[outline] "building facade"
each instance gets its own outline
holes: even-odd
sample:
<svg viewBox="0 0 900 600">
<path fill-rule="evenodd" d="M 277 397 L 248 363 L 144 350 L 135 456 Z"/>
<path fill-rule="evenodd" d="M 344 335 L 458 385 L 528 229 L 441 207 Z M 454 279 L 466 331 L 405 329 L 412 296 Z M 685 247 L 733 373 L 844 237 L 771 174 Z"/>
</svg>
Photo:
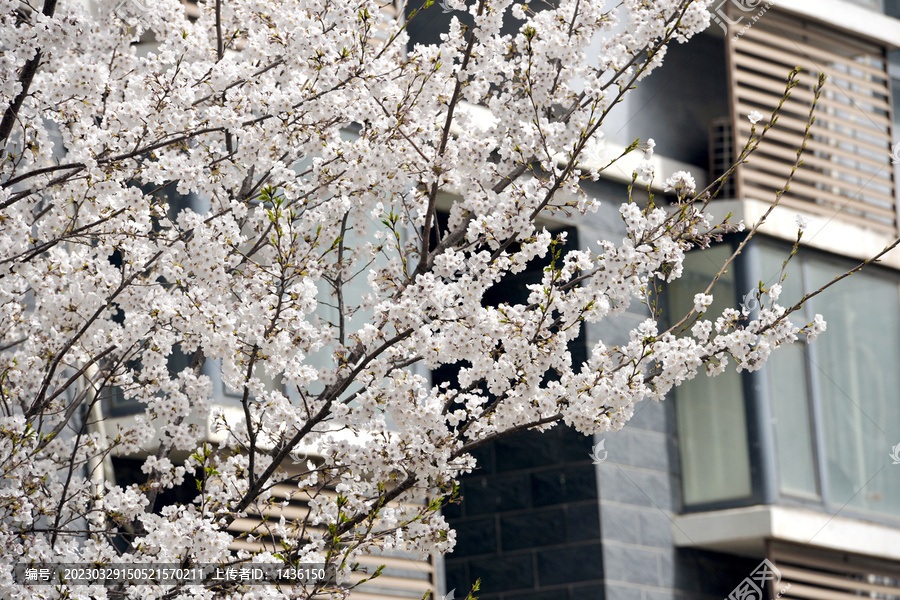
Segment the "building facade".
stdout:
<svg viewBox="0 0 900 600">
<path fill-rule="evenodd" d="M 566 429 L 520 435 L 480 449 L 478 470 L 462 480 L 462 502 L 446 513 L 459 534 L 457 548 L 444 559 L 445 588 L 459 598 L 479 579 L 482 600 L 630 600 L 900 597 L 900 337 L 900 254 L 894 252 L 872 267 L 812 298 L 796 322 L 808 323 L 815 312 L 825 314 L 829 330 L 814 344 L 799 343 L 778 352 L 763 370 L 690 381 L 663 403 L 644 402 L 623 430 L 590 440 Z M 711 29 L 686 45 L 671 48 L 664 67 L 643 83 L 618 112 L 619 131 L 607 131 L 612 143 L 653 136 L 657 143 L 657 174 L 667 175 L 687 162 L 691 171 L 713 181 L 738 157 L 750 132 L 749 112 L 763 113 L 758 132 L 781 100 L 791 68 L 801 66 L 798 83 L 756 154 L 736 172 L 711 205 L 717 216 L 730 213 L 752 225 L 767 211 L 790 173 L 803 138 L 819 71 L 828 76 L 800 166 L 776 209 L 714 289 L 713 315 L 727 306 L 746 306 L 750 317 L 758 306 L 754 290 L 778 283 L 801 224 L 808 222 L 797 254 L 786 267 L 781 302 L 787 306 L 889 245 L 898 235 L 896 144 L 900 96 L 900 2 L 782 0 L 763 2 L 716 1 Z M 669 313 L 680 317 L 690 309 L 694 292 L 706 286 L 743 237 L 689 255 L 683 276 L 663 294 Z M 588 191 L 605 201 L 599 213 L 578 218 L 577 236 L 583 246 L 598 238 L 621 239 L 625 231 L 617 211 L 630 176 L 627 165 Z M 638 312 L 587 329 L 585 343 L 618 343 L 647 315 Z"/>
<path fill-rule="evenodd" d="M 815 345 L 784 348 L 764 370 L 692 381 L 663 403 L 644 402 L 624 430 L 590 439 L 563 427 L 506 438 L 477 450 L 479 469 L 461 479 L 461 501 L 445 510 L 459 540 L 454 553 L 426 562 L 403 556 L 372 557 L 370 564 L 388 564 L 385 576 L 352 596 L 357 600 L 422 597 L 426 593 L 462 598 L 479 579 L 482 600 L 651 600 L 801 598 L 840 600 L 863 596 L 900 600 L 900 463 L 900 290 L 900 254 L 894 253 L 876 266 L 813 299 L 802 321 L 821 311 L 830 327 Z M 712 312 L 745 303 L 751 315 L 757 282 L 776 283 L 797 234 L 796 215 L 809 220 L 798 254 L 788 265 L 782 300 L 796 300 L 877 252 L 898 235 L 896 122 L 900 113 L 900 1 L 716 0 L 712 28 L 686 45 L 671 47 L 665 66 L 645 81 L 610 118 L 609 147 L 624 147 L 636 138 L 657 140 L 655 164 L 659 182 L 676 170 L 691 170 L 701 186 L 719 176 L 739 154 L 751 126 L 745 115 L 756 110 L 768 116 L 783 97 L 786 77 L 796 64 L 805 67 L 778 121 L 750 162 L 740 168 L 714 201 L 712 211 L 754 223 L 767 210 L 790 172 L 804 133 L 818 71 L 828 75 L 802 164 L 776 210 L 717 286 Z M 618 211 L 637 159 L 627 157 L 585 190 L 603 200 L 601 210 L 572 222 L 547 223 L 549 228 L 568 228 L 570 244 L 586 247 L 595 239 L 621 239 L 625 230 Z M 705 286 L 738 243 L 738 237 L 689 257 L 683 280 L 667 289 L 663 299 L 671 315 L 683 314 L 698 286 Z M 576 344 L 619 343 L 648 315 L 637 311 L 588 327 Z M 433 10 L 410 27 L 411 43 L 430 40 L 448 15 Z M 115 469 L 123 482 L 140 470 L 140 463 L 118 457 Z M 126 421 L 136 409 L 112 398 L 108 415 Z M 525 289 L 533 271 L 504 287 L 505 299 Z M 263 515 L 234 522 L 235 533 L 253 532 Z M 221 388 L 216 401 L 237 411 L 238 401 Z M 298 498 L 288 507 L 295 517 L 304 515 L 307 499 Z M 435 372 L 434 383 L 453 377 L 453 372 Z"/>
</svg>

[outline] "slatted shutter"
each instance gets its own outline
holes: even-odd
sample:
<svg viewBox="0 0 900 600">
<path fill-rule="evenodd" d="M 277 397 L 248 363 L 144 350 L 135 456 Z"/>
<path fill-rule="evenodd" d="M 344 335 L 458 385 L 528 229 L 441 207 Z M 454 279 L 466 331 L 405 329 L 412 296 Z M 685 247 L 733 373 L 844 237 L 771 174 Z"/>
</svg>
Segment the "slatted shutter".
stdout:
<svg viewBox="0 0 900 600">
<path fill-rule="evenodd" d="M 288 485 L 277 485 L 273 490 L 273 495 L 276 500 L 271 506 L 248 510 L 248 516 L 234 521 L 229 528 L 229 532 L 236 537 L 231 550 L 248 550 L 254 552 L 265 550 L 280 552 L 280 537 L 274 534 L 272 527 L 283 515 L 288 523 L 288 536 L 298 540 L 311 530 L 318 529 L 306 523 L 309 509 L 310 494 Z M 351 595 L 352 600 L 393 600 L 417 598 L 421 599 L 426 592 L 435 593 L 436 585 L 433 560 L 425 560 L 398 553 L 377 556 L 370 555 L 359 558 L 359 564 L 371 575 L 380 564 L 385 566 L 381 576 L 359 586 Z M 351 583 L 355 583 L 369 576 L 363 572 L 351 577 Z M 336 497 L 335 492 L 324 490 L 319 496 Z"/>
<path fill-rule="evenodd" d="M 858 600 L 862 598 L 877 598 L 881 600 L 900 600 L 900 562 L 820 549 L 804 545 L 770 542 L 768 555 L 781 574 L 781 580 L 772 584 L 771 597 L 779 597 L 785 600 Z"/>
<path fill-rule="evenodd" d="M 749 164 L 738 170 L 738 192 L 745 198 L 770 202 L 786 180 L 801 144 L 818 73 L 823 71 L 830 77 L 820 100 L 803 163 L 782 202 L 786 206 L 864 226 L 894 236 L 898 228 L 894 170 L 891 160 L 892 144 L 891 92 L 885 48 L 769 9 L 753 23 L 744 12 L 743 19 L 730 27 L 727 44 L 736 148 L 740 149 L 748 138 L 751 125 L 746 115 L 757 109 L 767 117 L 782 98 L 788 74 L 797 65 L 804 69 L 790 98 L 785 102 L 781 117 Z"/>
</svg>

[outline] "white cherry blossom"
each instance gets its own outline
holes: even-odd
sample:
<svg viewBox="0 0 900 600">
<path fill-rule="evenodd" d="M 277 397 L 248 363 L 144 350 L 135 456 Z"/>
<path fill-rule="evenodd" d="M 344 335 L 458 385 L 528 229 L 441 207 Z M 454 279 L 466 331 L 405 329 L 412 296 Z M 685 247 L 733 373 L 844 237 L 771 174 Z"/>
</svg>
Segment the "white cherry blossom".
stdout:
<svg viewBox="0 0 900 600">
<path fill-rule="evenodd" d="M 610 319 L 647 300 L 654 286 L 681 277 L 685 253 L 743 225 L 711 221 L 688 173 L 676 173 L 665 184 L 686 202 L 674 209 L 622 197 L 623 240 L 588 240 L 583 249 L 563 252 L 565 238 L 544 230 L 541 218 L 595 212 L 600 204 L 579 186 L 583 178 L 598 179 L 613 160 L 602 153 L 604 119 L 624 95 L 664 61 L 666 44 L 686 41 L 709 25 L 711 0 L 562 0 L 549 9 L 502 0 L 445 3 L 475 19 L 470 30 L 454 14 L 438 45 L 407 47 L 408 33 L 373 0 L 209 0 L 189 19 L 180 0 L 116 4 L 60 0 L 39 13 L 14 0 L 0 0 L 0 400 L 0 561 L 197 564 L 230 561 L 234 520 L 276 515 L 244 541 L 241 560 L 329 562 L 345 581 L 356 556 L 392 549 L 421 554 L 450 552 L 456 541 L 439 509 L 454 493 L 457 477 L 475 467 L 472 449 L 515 430 L 569 424 L 585 435 L 622 428 L 641 401 L 663 399 L 672 388 L 700 374 L 759 369 L 778 346 L 825 331 L 821 316 L 805 327 L 793 325 L 775 297 L 750 323 L 735 309 L 708 315 L 713 296 L 701 291 L 682 325 L 667 330 L 654 312 L 618 347 L 597 343 L 579 365 L 567 348 L 586 324 Z M 554 259 L 523 303 L 483 301 L 486 293 L 540 259 Z M 175 598 L 284 598 L 278 590 L 256 585 L 252 590 L 199 587 L 174 590 Z M 82 597 L 103 590 L 25 587 L 0 574 L 3 597 Z M 145 485 L 116 485 L 108 464 L 111 456 L 141 456 Z M 161 497 L 174 487 L 193 485 L 200 481 L 195 501 L 164 506 Z M 653 139 L 632 146 L 645 157 L 635 176 L 652 182 Z M 459 369 L 454 384 L 431 386 L 425 372 L 445 365 Z M 345 588 L 293 590 L 291 598 L 343 597 Z M 116 401 L 132 402 L 138 414 L 115 419 L 104 411 Z M 294 498 L 295 489 L 310 509 L 305 521 L 287 509 Z M 130 589 L 131 597 L 160 597 L 171 590 L 147 586 Z M 502 33 L 513 16 L 517 30 Z"/>
</svg>

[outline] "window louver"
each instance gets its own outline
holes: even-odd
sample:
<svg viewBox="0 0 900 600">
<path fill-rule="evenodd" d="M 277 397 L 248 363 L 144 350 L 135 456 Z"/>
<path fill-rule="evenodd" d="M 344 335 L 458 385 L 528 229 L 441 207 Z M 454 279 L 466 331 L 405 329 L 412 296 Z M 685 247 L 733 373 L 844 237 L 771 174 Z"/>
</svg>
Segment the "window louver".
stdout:
<svg viewBox="0 0 900 600">
<path fill-rule="evenodd" d="M 822 94 L 802 164 L 782 202 L 785 206 L 849 222 L 894 236 L 897 230 L 897 212 L 892 147 L 891 91 L 885 49 L 825 28 L 780 14 L 773 8 L 753 22 L 746 18 L 731 27 L 727 38 L 729 69 L 732 81 L 732 121 L 737 133 L 735 143 L 738 152 L 748 138 L 751 124 L 746 117 L 754 109 L 768 116 L 784 94 L 787 75 L 796 66 L 802 67 L 798 85 L 784 105 L 780 118 L 749 163 L 738 170 L 738 191 L 742 197 L 771 203 L 788 176 L 801 143 L 819 71 L 830 77 Z"/>
<path fill-rule="evenodd" d="M 283 515 L 288 525 L 288 537 L 301 540 L 312 530 L 322 530 L 306 523 L 311 495 L 290 485 L 278 485 L 273 488 L 274 503 L 256 508 L 249 508 L 247 517 L 236 519 L 229 528 L 229 532 L 236 537 L 230 549 L 256 552 L 267 550 L 276 552 L 281 550 L 280 543 L 281 537 L 274 534 L 273 527 Z M 432 560 L 424 560 L 398 552 L 384 555 L 370 555 L 359 558 L 360 565 L 366 572 L 353 575 L 350 583 L 355 583 L 369 576 L 382 564 L 385 568 L 379 577 L 361 585 L 351 593 L 351 600 L 394 600 L 423 597 L 426 592 L 435 593 L 435 570 Z M 320 496 L 335 496 L 334 492 L 326 490 L 321 492 Z"/>
<path fill-rule="evenodd" d="M 773 582 L 772 597 L 779 597 L 785 600 L 857 600 L 861 598 L 877 598 L 881 600 L 900 600 L 900 563 L 892 561 L 778 542 L 770 542 L 768 554 L 782 576 L 779 582 Z"/>
</svg>

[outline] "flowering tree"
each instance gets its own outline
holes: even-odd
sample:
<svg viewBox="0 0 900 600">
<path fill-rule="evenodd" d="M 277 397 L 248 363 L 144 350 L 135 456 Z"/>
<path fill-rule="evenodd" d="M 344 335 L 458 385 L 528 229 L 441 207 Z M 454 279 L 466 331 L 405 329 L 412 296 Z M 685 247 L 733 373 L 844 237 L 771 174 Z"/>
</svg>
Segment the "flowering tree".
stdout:
<svg viewBox="0 0 900 600">
<path fill-rule="evenodd" d="M 39 9 L 17 0 L 0 0 L 0 225 L 0 558 L 4 563 L 223 564 L 231 561 L 229 524 L 247 514 L 266 514 L 284 502 L 286 485 L 310 501 L 306 519 L 265 521 L 254 538 L 278 541 L 273 548 L 240 551 L 240 559 L 283 564 L 328 563 L 342 582 L 358 554 L 393 548 L 428 554 L 452 550 L 454 538 L 438 508 L 454 494 L 456 476 L 475 467 L 470 450 L 510 433 L 565 423 L 586 434 L 622 428 L 641 399 L 661 400 L 674 386 L 701 373 L 760 368 L 775 347 L 824 330 L 821 317 L 802 329 L 790 323 L 774 286 L 754 320 L 734 309 L 706 320 L 710 288 L 698 291 L 693 312 L 664 332 L 650 298 L 656 284 L 679 278 L 684 253 L 742 225 L 712 222 L 704 210 L 722 182 L 698 191 L 688 173 L 673 174 L 666 184 L 680 202 L 671 208 L 623 197 L 624 240 L 592 243 L 593 251 L 560 251 L 562 240 L 535 224 L 539 216 L 597 210 L 598 203 L 578 187 L 616 162 L 600 153 L 604 117 L 636 83 L 661 64 L 668 42 L 684 42 L 709 24 L 708 0 L 564 0 L 537 13 L 510 0 L 447 1 L 447 7 L 471 14 L 473 27 L 454 17 L 440 44 L 407 49 L 405 28 L 371 0 L 207 0 L 190 20 L 179 0 L 159 0 L 151 7 L 45 0 Z M 635 302 L 649 304 L 652 313 L 621 346 L 595 345 L 585 364 L 574 364 L 567 348 L 585 323 L 612 318 Z M 524 304 L 484 305 L 484 292 L 545 255 L 554 258 Z M 243 597 L 244 587 L 206 582 L 188 586 L 124 586 L 134 597 Z M 10 597 L 104 597 L 107 588 L 19 585 L 2 569 L 0 587 Z M 109 456 L 142 454 L 147 483 L 118 486 L 106 463 Z M 323 583 L 294 589 L 256 586 L 256 598 L 309 597 L 314 593 L 346 594 L 346 589 Z M 102 408 L 110 396 L 140 401 L 143 414 L 113 428 Z M 214 378 L 239 397 L 239 419 L 218 412 L 212 401 Z M 197 498 L 163 507 L 159 494 L 196 477 Z M 460 367 L 454 384 L 431 388 L 423 372 L 445 364 Z M 455 199 L 439 225 L 437 205 L 446 192 Z M 225 441 L 208 444 L 207 419 L 215 423 Z M 652 155 L 652 141 L 626 149 Z M 769 126 L 748 141 L 742 162 Z M 653 178 L 648 162 L 634 177 Z"/>
</svg>

